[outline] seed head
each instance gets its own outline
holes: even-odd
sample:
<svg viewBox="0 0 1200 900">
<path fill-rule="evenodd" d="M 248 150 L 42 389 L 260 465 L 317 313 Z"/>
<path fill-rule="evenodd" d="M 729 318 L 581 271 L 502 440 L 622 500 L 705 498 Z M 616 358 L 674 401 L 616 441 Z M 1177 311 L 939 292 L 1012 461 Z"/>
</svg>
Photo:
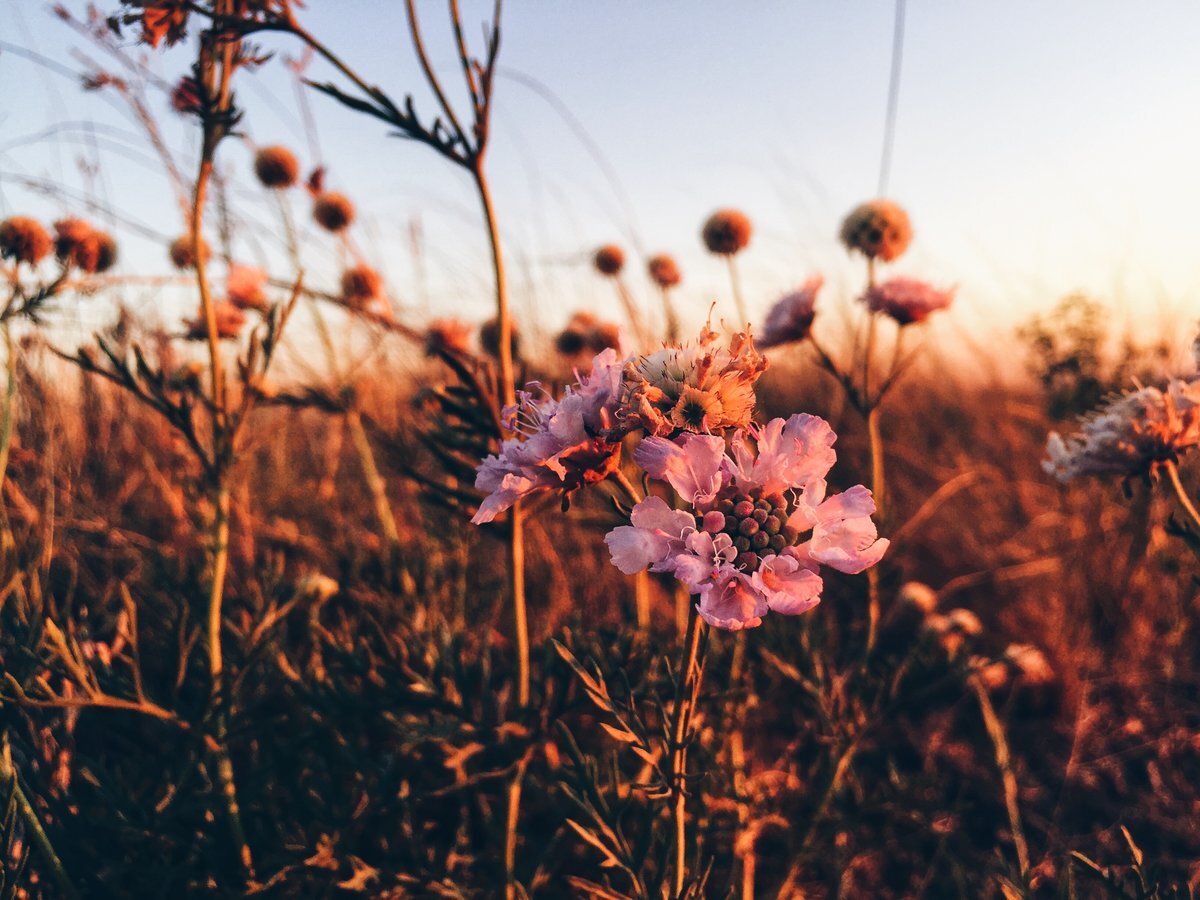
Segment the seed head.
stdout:
<svg viewBox="0 0 1200 900">
<path fill-rule="evenodd" d="M 355 209 L 351 201 L 343 194 L 336 192 L 323 192 L 316 197 L 313 208 L 313 218 L 322 227 L 331 232 L 340 232 L 349 226 L 355 219 Z"/>
<path fill-rule="evenodd" d="M 282 189 L 291 187 L 296 183 L 299 176 L 299 164 L 294 154 L 284 146 L 270 146 L 262 148 L 257 152 L 254 164 L 255 172 L 261 184 L 269 189 Z"/>
<path fill-rule="evenodd" d="M 267 278 L 266 274 L 262 269 L 233 263 L 229 269 L 226 281 L 226 292 L 228 300 L 240 309 L 261 311 L 266 309 L 269 305 L 265 289 Z"/>
<path fill-rule="evenodd" d="M 624 267 L 625 255 L 621 248 L 615 245 L 609 244 L 601 247 L 595 252 L 593 260 L 596 269 L 603 275 L 612 276 L 618 275 Z"/>
<path fill-rule="evenodd" d="M 750 241 L 752 230 L 751 222 L 746 215 L 736 209 L 722 209 L 713 213 L 704 224 L 702 231 L 702 238 L 705 245 L 710 252 L 721 255 L 734 255 L 746 247 Z"/>
<path fill-rule="evenodd" d="M 194 267 L 196 262 L 193 250 L 193 241 L 191 235 L 182 235 L 174 240 L 170 246 L 169 253 L 171 260 L 175 267 L 182 270 Z M 205 240 L 201 237 L 199 243 L 199 251 L 202 259 L 206 263 L 211 257 L 211 249 Z"/>
<path fill-rule="evenodd" d="M 445 353 L 456 354 L 469 354 L 471 327 L 460 320 L 451 318 L 442 318 L 431 321 L 426 330 L 424 346 L 426 356 L 437 356 Z"/>
<path fill-rule="evenodd" d="M 844 219 L 841 230 L 841 240 L 849 251 L 857 250 L 872 259 L 877 258 L 889 263 L 902 255 L 908 247 L 912 238 L 912 229 L 907 213 L 892 201 L 878 199 L 859 205 Z"/>
<path fill-rule="evenodd" d="M 660 288 L 666 289 L 678 285 L 681 281 L 681 273 L 674 258 L 666 254 L 660 254 L 651 258 L 648 263 L 648 271 L 651 278 Z"/>
<path fill-rule="evenodd" d="M 0 258 L 10 259 L 20 263 L 35 265 L 49 253 L 53 245 L 51 237 L 42 225 L 34 219 L 24 216 L 14 216 L 0 222 Z"/>
<path fill-rule="evenodd" d="M 63 263 L 69 266 L 74 266 L 92 275 L 106 271 L 115 263 L 117 255 L 117 246 L 112 237 L 106 233 L 95 229 L 86 221 L 76 218 L 68 218 L 55 223 L 55 253 Z"/>
<path fill-rule="evenodd" d="M 500 328 L 498 319 L 494 318 L 481 325 L 479 334 L 481 345 L 488 354 L 498 358 L 500 345 Z M 519 356 L 520 336 L 514 323 L 511 333 L 511 353 L 514 359 Z"/>
<path fill-rule="evenodd" d="M 359 265 L 344 271 L 341 280 L 342 298 L 347 305 L 356 309 L 363 309 L 383 295 L 383 281 L 379 273 L 371 267 L 364 265 Z"/>
<path fill-rule="evenodd" d="M 221 301 L 213 305 L 218 338 L 222 340 L 231 340 L 237 338 L 246 322 L 246 316 L 241 310 L 228 301 Z M 208 336 L 207 326 L 204 318 L 201 314 L 197 319 L 186 321 L 187 330 L 186 335 L 188 340 L 204 341 Z"/>
</svg>

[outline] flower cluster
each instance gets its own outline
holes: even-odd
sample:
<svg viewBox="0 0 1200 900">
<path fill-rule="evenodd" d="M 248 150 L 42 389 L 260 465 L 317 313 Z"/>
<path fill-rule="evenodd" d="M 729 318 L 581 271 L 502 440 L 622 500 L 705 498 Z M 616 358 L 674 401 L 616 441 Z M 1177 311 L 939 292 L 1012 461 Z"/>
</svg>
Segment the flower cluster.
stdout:
<svg viewBox="0 0 1200 900">
<path fill-rule="evenodd" d="M 718 335 L 706 326 L 696 345 L 672 346 L 634 359 L 625 366 L 621 408 L 617 413 L 619 426 L 624 432 L 642 430 L 654 435 L 665 436 L 681 432 L 716 433 L 748 426 L 755 407 L 754 385 L 767 366 L 767 360 L 756 352 L 752 338 L 746 333 L 734 334 L 727 349 L 718 345 Z"/>
<path fill-rule="evenodd" d="M 605 537 L 615 566 L 628 575 L 646 569 L 671 573 L 698 598 L 698 612 L 712 626 L 732 630 L 757 626 L 768 610 L 795 616 L 818 604 L 823 584 L 819 571 L 822 564 L 850 574 L 860 573 L 880 560 L 889 542 L 879 538 L 870 516 L 876 510 L 870 491 L 860 485 L 828 497 L 825 478 L 835 461 L 834 432 L 822 418 L 800 414 L 734 432 L 728 449 L 720 436 L 687 434 L 673 441 L 651 435 L 635 450 L 634 459 L 652 478 L 667 481 L 691 509 L 675 510 L 659 497 L 648 497 L 633 508 L 630 525 L 617 527 Z"/>
<path fill-rule="evenodd" d="M 1146 474 L 1162 463 L 1174 461 L 1184 452 L 1200 445 L 1200 379 L 1190 381 L 1172 380 L 1164 390 L 1154 387 L 1145 387 L 1116 396 L 1081 421 L 1079 434 L 1064 439 L 1057 433 L 1050 433 L 1047 446 L 1048 460 L 1043 462 L 1044 469 L 1064 483 L 1079 476 L 1113 474 L 1127 476 Z"/>
</svg>

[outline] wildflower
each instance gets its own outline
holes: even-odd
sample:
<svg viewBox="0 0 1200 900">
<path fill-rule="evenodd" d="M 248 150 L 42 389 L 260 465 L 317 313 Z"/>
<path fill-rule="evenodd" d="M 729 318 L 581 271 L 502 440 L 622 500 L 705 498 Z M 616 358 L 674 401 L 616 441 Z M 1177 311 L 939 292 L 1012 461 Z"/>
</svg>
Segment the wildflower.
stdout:
<svg viewBox="0 0 1200 900">
<path fill-rule="evenodd" d="M 479 332 L 480 342 L 485 351 L 493 357 L 498 357 L 500 344 L 500 326 L 497 318 L 493 318 L 482 325 Z M 519 356 L 520 337 L 515 325 L 511 329 L 510 346 L 513 359 Z"/>
<path fill-rule="evenodd" d="M 352 308 L 362 310 L 383 295 L 383 280 L 377 271 L 367 265 L 358 265 L 344 271 L 341 278 L 341 290 L 342 298 L 346 305 Z"/>
<path fill-rule="evenodd" d="M 265 290 L 267 275 L 262 269 L 231 263 L 226 280 L 226 292 L 228 300 L 237 307 L 244 310 L 265 310 L 269 305 Z"/>
<path fill-rule="evenodd" d="M 355 209 L 352 203 L 345 195 L 335 192 L 322 192 L 315 198 L 313 209 L 313 218 L 322 227 L 331 232 L 340 232 L 349 226 L 355 219 Z"/>
<path fill-rule="evenodd" d="M 614 424 L 613 413 L 621 388 L 621 361 L 615 350 L 606 350 L 594 358 L 590 374 L 577 376 L 577 384 L 567 387 L 562 399 L 520 391 L 517 403 L 504 410 L 506 426 L 517 434 L 504 442 L 499 453 L 486 457 L 477 471 L 476 487 L 488 494 L 472 520 L 475 524 L 488 523 L 522 497 L 532 493 L 553 490 L 562 494 L 564 509 L 573 493 L 585 485 L 601 482 L 616 470 L 620 460 L 620 441 L 607 438 Z"/>
<path fill-rule="evenodd" d="M 902 255 L 911 242 L 912 230 L 907 213 L 898 205 L 891 201 L 878 199 L 863 204 L 854 209 L 843 222 L 841 230 L 841 240 L 849 250 L 858 250 L 871 259 L 877 258 L 890 262 Z"/>
<path fill-rule="evenodd" d="M 728 453 L 722 437 L 686 433 L 674 441 L 654 436 L 643 439 L 633 458 L 653 478 L 667 481 L 692 510 L 674 510 L 660 497 L 648 497 L 633 508 L 630 525 L 616 528 L 605 537 L 613 563 L 626 575 L 641 571 L 670 572 L 698 598 L 697 611 L 712 626 L 732 630 L 757 626 L 768 610 L 795 616 L 818 605 L 823 584 L 819 571 L 822 564 L 852 575 L 864 571 L 882 558 L 889 541 L 879 538 L 870 516 L 876 510 L 869 490 L 860 485 L 827 498 L 825 478 L 837 457 L 832 447 L 837 436 L 822 418 L 800 414 L 735 433 Z M 747 445 L 745 435 L 754 437 L 755 449 Z"/>
<path fill-rule="evenodd" d="M 713 213 L 704 224 L 702 231 L 702 238 L 705 245 L 710 252 L 721 255 L 734 255 L 747 246 L 751 236 L 752 228 L 750 220 L 740 211 L 732 209 L 722 209 Z"/>
<path fill-rule="evenodd" d="M 880 284 L 870 286 L 863 298 L 871 312 L 883 312 L 902 326 L 919 323 L 925 320 L 931 313 L 948 307 L 954 299 L 954 289 L 939 290 L 920 280 L 906 277 L 894 277 Z"/>
<path fill-rule="evenodd" d="M 678 285 L 682 279 L 681 273 L 675 260 L 667 254 L 660 254 L 651 258 L 648 262 L 648 271 L 651 278 L 660 288 L 667 289 Z"/>
<path fill-rule="evenodd" d="M 171 260 L 175 267 L 182 270 L 195 267 L 196 262 L 194 251 L 194 243 L 191 235 L 182 235 L 174 240 L 169 247 L 169 253 Z M 207 262 L 211 257 L 211 249 L 205 240 L 201 237 L 199 241 L 199 252 L 203 261 Z"/>
<path fill-rule="evenodd" d="M 610 347 L 620 351 L 623 343 L 621 328 L 614 323 L 602 322 L 589 313 L 580 311 L 574 314 L 565 327 L 555 338 L 555 348 L 562 355 L 569 358 L 588 352 L 595 355 Z"/>
<path fill-rule="evenodd" d="M 808 335 L 815 317 L 815 304 L 817 294 L 825 281 L 820 274 L 810 278 L 797 290 L 786 295 L 776 302 L 766 317 L 762 334 L 757 344 L 764 349 L 804 340 Z"/>
<path fill-rule="evenodd" d="M 437 356 L 445 353 L 456 354 L 465 354 L 469 352 L 470 326 L 459 320 L 451 318 L 440 318 L 430 322 L 424 335 L 424 351 L 426 356 Z"/>
<path fill-rule="evenodd" d="M 625 259 L 624 252 L 617 245 L 604 245 L 595 252 L 593 261 L 596 268 L 601 274 L 612 276 L 619 274 L 623 268 Z"/>
<path fill-rule="evenodd" d="M 1065 439 L 1055 432 L 1050 433 L 1047 445 L 1048 460 L 1043 461 L 1043 469 L 1064 483 L 1083 475 L 1120 475 L 1128 477 L 1150 473 L 1163 463 L 1176 461 L 1180 455 L 1200 444 L 1200 381 L 1171 380 L 1164 391 L 1155 387 L 1146 387 L 1111 398 L 1100 408 L 1081 419 L 1079 433 Z"/>
<path fill-rule="evenodd" d="M 256 175 L 263 186 L 273 189 L 281 189 L 293 186 L 297 181 L 299 174 L 299 164 L 294 154 L 284 146 L 268 146 L 260 149 L 255 156 L 254 167 Z"/>
<path fill-rule="evenodd" d="M 13 216 L 0 222 L 0 258 L 10 259 L 33 266 L 40 262 L 50 251 L 53 245 L 51 237 L 42 225 L 34 219 L 24 216 Z"/>
<path fill-rule="evenodd" d="M 627 431 L 642 429 L 654 435 L 669 435 L 681 432 L 716 433 L 728 428 L 742 428 L 749 424 L 755 405 L 754 385 L 767 366 L 767 360 L 757 353 L 749 333 L 740 333 L 733 335 L 728 349 L 716 346 L 718 335 L 705 326 L 696 345 L 671 346 L 633 360 L 626 365 L 621 407 L 617 414 L 619 423 Z"/>
<path fill-rule="evenodd" d="M 54 226 L 56 231 L 55 246 L 56 254 L 65 265 L 74 266 L 90 274 L 94 274 L 106 271 L 115 263 L 117 252 L 115 241 L 106 233 L 93 228 L 88 222 L 77 218 L 68 218 L 56 222 Z"/>
<path fill-rule="evenodd" d="M 189 76 L 185 76 L 180 79 L 173 88 L 170 95 L 170 104 L 175 111 L 183 115 L 198 114 L 203 106 L 199 87 L 195 79 Z"/>
<path fill-rule="evenodd" d="M 221 301 L 214 304 L 214 314 L 218 338 L 224 340 L 237 338 L 246 322 L 246 317 L 242 310 L 229 301 Z M 207 340 L 208 334 L 206 322 L 202 315 L 196 319 L 184 322 L 187 327 L 186 336 L 187 340 Z"/>
</svg>

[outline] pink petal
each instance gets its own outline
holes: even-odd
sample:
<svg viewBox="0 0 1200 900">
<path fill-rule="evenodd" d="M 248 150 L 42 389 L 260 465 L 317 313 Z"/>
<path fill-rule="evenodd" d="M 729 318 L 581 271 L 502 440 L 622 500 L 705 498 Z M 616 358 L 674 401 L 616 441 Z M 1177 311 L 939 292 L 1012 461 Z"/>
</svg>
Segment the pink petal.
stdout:
<svg viewBox="0 0 1200 900">
<path fill-rule="evenodd" d="M 761 594 L 751 588 L 741 573 L 729 568 L 712 588 L 702 593 L 696 608 L 702 618 L 713 627 L 734 631 L 761 625 L 761 616 L 767 612 L 767 605 Z"/>
<path fill-rule="evenodd" d="M 889 544 L 887 540 L 877 540 L 877 530 L 869 515 L 876 509 L 869 490 L 860 485 L 829 498 L 816 509 L 818 523 L 804 549 L 812 559 L 848 574 L 857 574 L 874 565 L 882 558 Z"/>
<path fill-rule="evenodd" d="M 757 432 L 757 458 L 747 472 L 743 463 L 743 480 L 762 487 L 764 491 L 771 493 L 797 487 L 805 487 L 812 482 L 824 478 L 836 460 L 836 454 L 832 446 L 836 439 L 835 433 L 824 419 L 806 414 L 796 414 L 785 420 L 778 418 L 771 420 Z"/>
<path fill-rule="evenodd" d="M 653 478 L 668 481 L 681 497 L 693 505 L 706 503 L 712 500 L 723 484 L 720 473 L 725 449 L 724 439 L 716 436 L 686 434 L 674 442 L 661 437 L 653 436 L 643 439 L 634 453 L 635 462 Z"/>
<path fill-rule="evenodd" d="M 814 565 L 808 564 L 788 547 L 782 554 L 767 556 L 762 559 L 759 569 L 752 575 L 752 584 L 765 595 L 767 603 L 772 611 L 788 615 L 798 615 L 819 605 L 823 583 Z"/>
<path fill-rule="evenodd" d="M 608 533 L 605 538 L 613 564 L 625 574 L 633 574 L 653 565 L 663 563 L 670 555 L 673 542 L 679 542 L 685 529 L 694 527 L 694 519 L 686 512 L 673 510 L 660 497 L 650 497 L 640 502 L 631 512 L 631 526 L 619 526 Z"/>
</svg>

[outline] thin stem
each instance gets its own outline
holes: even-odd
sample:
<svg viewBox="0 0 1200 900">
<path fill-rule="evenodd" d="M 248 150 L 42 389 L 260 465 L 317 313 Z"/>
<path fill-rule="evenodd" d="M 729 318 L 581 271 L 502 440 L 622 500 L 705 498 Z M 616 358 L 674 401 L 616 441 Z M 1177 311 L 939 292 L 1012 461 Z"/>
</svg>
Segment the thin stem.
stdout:
<svg viewBox="0 0 1200 900">
<path fill-rule="evenodd" d="M 517 900 L 517 885 L 515 873 L 517 839 L 523 780 L 526 768 L 526 761 L 522 760 L 517 767 L 516 773 L 508 788 L 506 815 L 505 846 L 504 850 L 506 885 L 506 900 Z"/>
<path fill-rule="evenodd" d="M 679 324 L 677 314 L 670 297 L 670 289 L 666 287 L 661 287 L 660 290 L 662 303 L 664 310 L 668 342 L 674 343 L 678 341 L 679 337 Z M 642 348 L 647 351 L 650 348 Z"/>
<path fill-rule="evenodd" d="M 620 485 L 630 501 L 635 505 L 639 503 L 644 499 L 642 494 L 619 467 L 613 471 L 609 477 Z"/>
<path fill-rule="evenodd" d="M 360 462 L 368 489 L 371 494 L 377 518 L 389 548 L 388 570 L 390 578 L 396 578 L 402 553 L 402 544 L 386 489 L 386 484 L 378 469 L 372 449 L 358 410 L 351 407 L 345 415 L 349 432 Z"/>
<path fill-rule="evenodd" d="M 749 808 L 745 801 L 746 761 L 743 722 L 741 712 L 743 708 L 736 697 L 745 665 L 746 645 L 746 631 L 736 632 L 734 639 L 734 650 L 729 673 L 730 699 L 727 711 L 730 730 L 730 762 L 733 773 L 733 783 L 738 819 L 738 834 L 734 844 L 740 844 L 740 837 L 749 822 Z M 743 900 L 753 897 L 753 847 L 741 860 L 743 876 L 742 895 Z"/>
<path fill-rule="evenodd" d="M 0 750 L 0 783 L 6 783 L 11 786 L 11 790 L 18 812 L 33 843 L 38 849 L 51 872 L 62 896 L 71 900 L 78 900 L 80 895 L 71 880 L 43 828 L 35 810 L 21 787 L 16 771 L 12 764 L 11 753 L 6 732 Z"/>
<path fill-rule="evenodd" d="M 703 626 L 694 605 L 689 614 L 686 634 L 682 645 L 680 666 L 676 676 L 675 700 L 671 724 L 671 784 L 675 847 L 672 897 L 682 897 L 686 874 L 687 843 L 686 838 L 686 780 L 688 728 L 693 707 L 699 692 L 702 669 L 698 664 L 698 650 Z"/>
<path fill-rule="evenodd" d="M 2 493 L 6 479 L 11 447 L 14 437 L 17 387 L 17 362 L 16 349 L 12 339 L 9 320 L 4 320 L 1 325 L 6 355 L 6 373 L 7 377 L 2 412 L 0 416 L 0 506 L 2 506 Z M 12 538 L 6 510 L 0 507 L 0 520 L 3 526 L 3 545 L 6 549 L 12 542 Z"/>
<path fill-rule="evenodd" d="M 742 293 L 735 260 L 735 254 L 725 254 L 730 276 L 735 307 L 739 318 L 738 331 L 746 327 L 749 321 Z"/>
<path fill-rule="evenodd" d="M 872 492 L 875 500 L 877 521 L 881 523 L 885 521 L 886 513 L 886 487 L 884 465 L 884 452 L 882 434 L 879 425 L 879 407 L 875 406 L 867 414 L 868 441 L 871 461 Z M 865 652 L 869 657 L 875 645 L 881 611 L 880 594 L 880 578 L 878 566 L 872 566 L 868 571 L 868 630 Z"/>
<path fill-rule="evenodd" d="M 640 632 L 648 632 L 650 625 L 650 581 L 648 572 L 644 570 L 634 574 L 635 611 L 637 627 Z"/>
<path fill-rule="evenodd" d="M 1010 752 L 1003 727 L 988 696 L 986 689 L 978 677 L 973 676 L 969 679 L 977 699 L 986 729 L 993 744 L 995 761 L 1001 774 L 1006 809 L 1009 820 L 1011 835 L 1018 861 L 1019 870 L 1023 879 L 1028 876 L 1029 868 L 1028 849 L 1021 822 L 1019 807 L 1019 792 Z"/>
<path fill-rule="evenodd" d="M 1180 478 L 1177 465 L 1173 460 L 1169 460 L 1165 465 L 1170 480 L 1179 503 L 1187 513 L 1195 525 L 1200 529 L 1200 512 L 1186 492 Z"/>
</svg>

